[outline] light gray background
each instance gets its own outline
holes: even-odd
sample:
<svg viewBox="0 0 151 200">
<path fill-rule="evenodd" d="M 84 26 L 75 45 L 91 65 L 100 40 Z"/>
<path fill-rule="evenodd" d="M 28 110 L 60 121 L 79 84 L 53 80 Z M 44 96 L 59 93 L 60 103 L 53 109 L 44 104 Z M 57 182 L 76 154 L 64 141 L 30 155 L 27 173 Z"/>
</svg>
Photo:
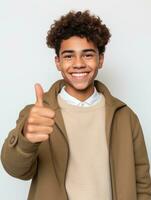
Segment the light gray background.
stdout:
<svg viewBox="0 0 151 200">
<path fill-rule="evenodd" d="M 47 0 L 28 0 L 24 1 L 18 0 L 1 0 L 0 3 L 0 113 L 0 149 L 8 133 L 14 126 L 20 110 L 27 104 L 35 102 L 34 84 L 37 82 L 41 83 L 46 92 L 53 82 L 61 77 L 60 73 L 56 70 L 54 62 L 54 54 L 53 50 L 48 49 L 45 43 L 46 34 L 49 27 L 53 20 L 72 9 L 81 10 L 90 9 L 95 14 L 100 16 L 105 24 L 110 28 L 112 34 L 111 41 L 107 47 L 105 57 L 105 62 L 97 78 L 106 84 L 114 96 L 118 97 L 129 105 L 138 115 L 143 129 L 147 148 L 150 161 L 151 161 L 151 111 L 150 107 L 151 101 L 151 54 L 151 26 L 150 22 L 151 16 L 151 0 L 128 0 L 124 1 L 118 0 L 85 0 L 81 1 L 75 0 L 57 0 L 53 1 Z M 30 181 L 22 181 L 9 176 L 0 165 L 0 191 L 1 195 L 0 199 L 7 200 L 26 200 L 29 188 Z"/>
</svg>

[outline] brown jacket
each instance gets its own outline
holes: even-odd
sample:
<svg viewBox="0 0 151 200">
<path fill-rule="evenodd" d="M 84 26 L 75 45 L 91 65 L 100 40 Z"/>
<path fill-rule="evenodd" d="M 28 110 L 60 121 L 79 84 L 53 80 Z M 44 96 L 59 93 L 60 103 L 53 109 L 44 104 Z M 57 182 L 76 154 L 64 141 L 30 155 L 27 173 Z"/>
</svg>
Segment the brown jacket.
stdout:
<svg viewBox="0 0 151 200">
<path fill-rule="evenodd" d="M 64 84 L 64 80 L 60 80 L 53 84 L 53 85 L 49 91 L 44 96 L 44 104 L 55 110 L 56 114 L 55 121 L 54 130 L 50 137 L 50 139 L 42 143 L 33 144 L 23 137 L 22 130 L 30 109 L 33 105 L 28 105 L 21 111 L 15 127 L 9 134 L 3 146 L 1 155 L 2 163 L 6 171 L 11 175 L 20 179 L 27 180 L 32 179 L 28 200 L 67 200 L 68 197 L 65 186 L 65 181 L 69 157 L 70 157 L 66 131 L 60 109 L 57 100 L 57 95 Z M 103 83 L 95 80 L 95 85 L 98 91 L 104 94 L 106 101 L 106 135 L 109 152 L 109 156 L 111 179 L 113 200 L 151 200 L 151 181 L 149 171 L 149 162 L 145 145 L 142 129 L 138 118 L 134 112 L 124 103 L 111 95 L 109 91 Z"/>
</svg>

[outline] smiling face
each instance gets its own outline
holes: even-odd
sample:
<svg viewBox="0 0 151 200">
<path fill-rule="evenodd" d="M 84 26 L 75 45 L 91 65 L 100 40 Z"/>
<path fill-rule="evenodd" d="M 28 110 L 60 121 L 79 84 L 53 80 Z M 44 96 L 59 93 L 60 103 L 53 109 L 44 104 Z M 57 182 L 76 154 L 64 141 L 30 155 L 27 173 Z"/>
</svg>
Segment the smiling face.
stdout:
<svg viewBox="0 0 151 200">
<path fill-rule="evenodd" d="M 63 40 L 60 47 L 59 56 L 56 56 L 55 59 L 56 65 L 58 70 L 61 71 L 63 77 L 66 84 L 65 90 L 71 95 L 80 100 L 84 100 L 90 96 L 93 93 L 94 89 L 94 80 L 98 72 L 98 69 L 102 67 L 103 59 L 103 55 L 99 53 L 97 47 L 92 43 L 94 42 L 89 41 L 85 38 L 82 38 L 77 36 L 73 36 L 68 39 L 64 40 Z"/>
</svg>

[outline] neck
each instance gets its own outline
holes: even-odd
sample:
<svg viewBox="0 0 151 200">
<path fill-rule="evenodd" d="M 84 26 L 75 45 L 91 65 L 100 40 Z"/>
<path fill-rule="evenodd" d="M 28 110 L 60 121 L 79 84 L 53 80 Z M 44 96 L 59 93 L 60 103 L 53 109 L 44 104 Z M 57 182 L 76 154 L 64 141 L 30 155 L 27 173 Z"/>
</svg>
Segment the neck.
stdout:
<svg viewBox="0 0 151 200">
<path fill-rule="evenodd" d="M 66 85 L 65 88 L 66 92 L 70 95 L 74 97 L 80 101 L 84 101 L 91 96 L 94 92 L 94 85 L 92 85 L 87 88 L 83 90 L 73 90 L 75 91 L 72 90 L 71 92 L 70 87 L 69 89 Z"/>
</svg>

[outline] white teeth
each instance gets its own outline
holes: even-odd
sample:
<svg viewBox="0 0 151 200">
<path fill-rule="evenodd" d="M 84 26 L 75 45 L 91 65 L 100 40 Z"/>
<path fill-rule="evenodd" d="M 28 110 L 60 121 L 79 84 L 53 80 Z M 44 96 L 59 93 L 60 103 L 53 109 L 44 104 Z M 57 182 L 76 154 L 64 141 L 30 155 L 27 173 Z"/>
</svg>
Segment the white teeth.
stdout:
<svg viewBox="0 0 151 200">
<path fill-rule="evenodd" d="M 82 76 L 86 76 L 88 74 L 86 73 L 72 73 L 72 76 L 78 76 L 76 77 Z"/>
</svg>

